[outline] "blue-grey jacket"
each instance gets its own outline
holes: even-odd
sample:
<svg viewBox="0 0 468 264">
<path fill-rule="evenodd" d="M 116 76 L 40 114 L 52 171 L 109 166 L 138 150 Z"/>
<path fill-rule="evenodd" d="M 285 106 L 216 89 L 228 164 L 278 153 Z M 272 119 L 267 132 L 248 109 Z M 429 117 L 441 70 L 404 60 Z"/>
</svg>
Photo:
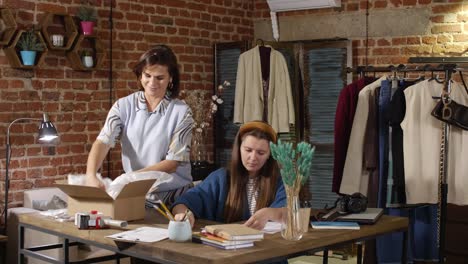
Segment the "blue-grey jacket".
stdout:
<svg viewBox="0 0 468 264">
<path fill-rule="evenodd" d="M 224 208 L 229 186 L 227 172 L 223 167 L 213 172 L 199 184 L 193 188 L 190 189 L 178 198 L 173 205 L 182 204 L 186 205 L 194 214 L 196 218 L 205 219 L 220 222 L 224 222 Z M 284 186 L 280 176 L 277 183 L 276 195 L 274 201 L 267 207 L 277 208 L 286 206 L 286 196 Z M 247 220 L 251 216 L 247 204 L 245 204 L 244 209 L 243 220 Z"/>
</svg>

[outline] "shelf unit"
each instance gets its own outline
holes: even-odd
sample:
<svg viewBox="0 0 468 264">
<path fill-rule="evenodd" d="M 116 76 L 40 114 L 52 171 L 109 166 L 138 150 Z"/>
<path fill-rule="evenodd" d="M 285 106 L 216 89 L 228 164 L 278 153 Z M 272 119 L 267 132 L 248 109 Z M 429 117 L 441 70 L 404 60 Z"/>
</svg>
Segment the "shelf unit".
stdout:
<svg viewBox="0 0 468 264">
<path fill-rule="evenodd" d="M 42 44 L 43 48 L 43 51 L 38 51 L 36 57 L 36 63 L 33 65 L 23 65 L 22 61 L 19 54 L 20 50 L 17 46 L 18 42 L 20 38 L 27 30 L 20 30 L 14 39 L 11 45 L 5 48 L 4 52 L 10 64 L 13 68 L 28 69 L 33 69 L 42 64 L 47 53 L 48 49 L 40 31 L 35 30 L 34 32 L 37 34 L 39 40 Z"/>
<path fill-rule="evenodd" d="M 71 48 L 78 35 L 78 30 L 76 25 L 73 19 L 70 15 L 62 13 L 55 13 L 48 12 L 44 16 L 38 27 L 39 27 L 43 35 L 49 49 L 52 50 L 65 51 L 69 51 Z M 51 37 L 55 34 L 59 34 L 64 36 L 64 46 L 57 46 L 53 45 Z"/>
<path fill-rule="evenodd" d="M 104 49 L 102 44 L 100 40 L 94 35 L 86 35 L 80 34 L 73 49 L 69 52 L 67 52 L 67 57 L 69 60 L 73 69 L 83 71 L 90 71 L 98 69 L 102 63 L 104 56 Z M 82 53 L 85 51 L 91 51 L 93 57 L 94 65 L 93 67 L 84 67 L 82 60 Z"/>
<path fill-rule="evenodd" d="M 0 21 L 1 27 L 3 30 L 0 34 L 0 46 L 7 46 L 10 42 L 14 35 L 16 30 L 17 30 L 17 24 L 10 9 L 6 8 L 0 8 Z"/>
</svg>

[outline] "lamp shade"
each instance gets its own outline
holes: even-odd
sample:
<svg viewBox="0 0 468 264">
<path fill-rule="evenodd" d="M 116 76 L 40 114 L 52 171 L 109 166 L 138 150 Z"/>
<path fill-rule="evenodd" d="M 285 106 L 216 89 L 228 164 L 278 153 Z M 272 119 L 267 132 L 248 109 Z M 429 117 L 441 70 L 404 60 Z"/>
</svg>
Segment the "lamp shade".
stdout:
<svg viewBox="0 0 468 264">
<path fill-rule="evenodd" d="M 58 138 L 58 134 L 56 129 L 52 122 L 49 119 L 48 115 L 45 112 L 43 115 L 43 119 L 39 127 L 38 136 L 38 140 L 42 142 L 48 142 L 52 141 L 57 138 Z"/>
</svg>

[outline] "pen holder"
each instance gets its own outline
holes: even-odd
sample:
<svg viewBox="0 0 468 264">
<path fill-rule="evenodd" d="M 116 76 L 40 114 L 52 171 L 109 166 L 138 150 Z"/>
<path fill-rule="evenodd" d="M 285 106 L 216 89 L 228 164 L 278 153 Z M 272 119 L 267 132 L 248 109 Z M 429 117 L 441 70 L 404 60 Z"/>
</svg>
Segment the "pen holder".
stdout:
<svg viewBox="0 0 468 264">
<path fill-rule="evenodd" d="M 178 242 L 183 242 L 190 241 L 192 237 L 192 231 L 189 219 L 185 221 L 170 221 L 168 227 L 168 235 L 170 240 Z"/>
</svg>

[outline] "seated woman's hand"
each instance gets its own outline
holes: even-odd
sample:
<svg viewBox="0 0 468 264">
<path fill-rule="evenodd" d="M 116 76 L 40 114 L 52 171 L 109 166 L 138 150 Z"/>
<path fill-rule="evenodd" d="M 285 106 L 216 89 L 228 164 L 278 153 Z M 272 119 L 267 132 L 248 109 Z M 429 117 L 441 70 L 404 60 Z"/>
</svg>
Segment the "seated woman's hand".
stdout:
<svg viewBox="0 0 468 264">
<path fill-rule="evenodd" d="M 265 226 L 267 221 L 271 219 L 272 210 L 270 210 L 274 208 L 262 208 L 256 212 L 243 224 L 247 226 L 255 229 L 262 230 Z"/>
<path fill-rule="evenodd" d="M 187 217 L 190 223 L 192 228 L 193 228 L 195 222 L 195 218 L 193 214 L 186 206 L 182 204 L 177 204 L 172 210 L 173 215 L 174 213 L 174 220 L 178 221 L 182 221 L 185 217 Z"/>
<path fill-rule="evenodd" d="M 255 229 L 262 230 L 265 226 L 268 221 L 270 221 L 281 222 L 284 214 L 286 212 L 284 208 L 262 208 L 256 212 L 243 224 L 247 226 Z"/>
</svg>

